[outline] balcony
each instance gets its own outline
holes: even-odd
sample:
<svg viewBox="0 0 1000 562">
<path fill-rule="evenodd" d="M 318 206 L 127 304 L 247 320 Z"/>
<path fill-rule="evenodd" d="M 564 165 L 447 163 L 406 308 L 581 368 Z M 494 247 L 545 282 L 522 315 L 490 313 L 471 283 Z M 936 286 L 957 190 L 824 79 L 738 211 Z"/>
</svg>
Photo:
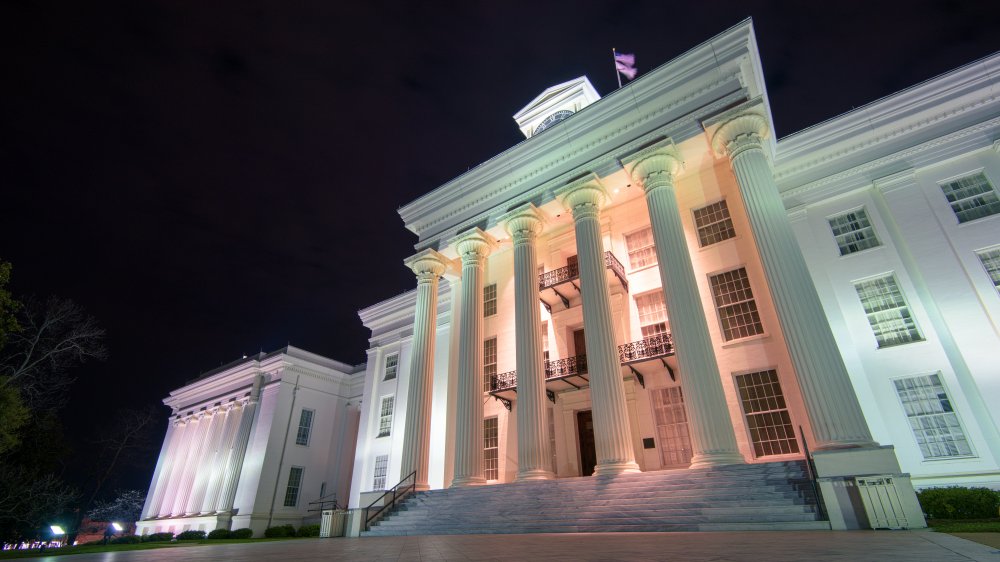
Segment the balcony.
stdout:
<svg viewBox="0 0 1000 562">
<path fill-rule="evenodd" d="M 619 361 L 625 375 L 631 374 L 645 389 L 645 378 L 639 367 L 648 366 L 642 369 L 649 372 L 648 364 L 654 362 L 660 363 L 672 380 L 676 380 L 676 373 L 666 358 L 676 355 L 671 334 L 665 333 L 624 344 L 618 346 Z M 545 383 L 547 396 L 554 403 L 558 392 L 584 389 L 589 387 L 589 377 L 586 354 L 561 359 L 545 361 Z M 516 396 L 517 390 L 516 370 L 492 376 L 489 394 L 503 403 L 509 411 Z M 654 364 L 651 368 L 661 368 Z"/>
<path fill-rule="evenodd" d="M 561 302 L 565 308 L 570 308 L 569 291 L 563 286 L 569 284 L 576 292 L 580 292 L 579 275 L 579 263 L 571 263 L 564 267 L 539 274 L 540 301 L 551 314 L 553 305 Z M 612 275 L 619 281 L 626 292 L 628 291 L 628 283 L 623 266 L 611 251 L 605 251 L 604 256 L 605 267 L 608 271 L 609 281 L 613 281 Z"/>
</svg>

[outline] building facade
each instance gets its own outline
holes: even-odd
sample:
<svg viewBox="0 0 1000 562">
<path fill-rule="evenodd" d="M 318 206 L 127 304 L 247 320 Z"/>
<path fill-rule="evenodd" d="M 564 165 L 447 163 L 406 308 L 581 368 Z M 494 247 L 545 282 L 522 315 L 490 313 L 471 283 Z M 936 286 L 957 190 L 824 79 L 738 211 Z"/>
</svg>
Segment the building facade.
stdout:
<svg viewBox="0 0 1000 562">
<path fill-rule="evenodd" d="M 834 529 L 846 525 L 852 477 L 890 474 L 913 511 L 912 486 L 959 484 L 1000 487 L 1000 374 L 988 351 L 1000 346 L 1000 206 L 996 187 L 1000 178 L 1000 54 L 780 140 L 772 135 L 771 112 L 751 23 L 744 22 L 601 99 L 585 77 L 549 88 L 514 117 L 527 140 L 399 209 L 406 227 L 417 235 L 416 253 L 404 262 L 416 275 L 416 289 L 359 312 L 371 334 L 349 505 L 358 506 L 413 472 L 420 489 L 804 458 L 806 447 L 813 453 Z"/>
<path fill-rule="evenodd" d="M 163 401 L 171 410 L 170 420 L 136 534 L 201 530 L 251 528 L 259 537 L 267 527 L 318 520 L 319 514 L 310 502 L 323 498 L 345 504 L 350 485 L 351 463 L 356 438 L 362 366 L 351 366 L 290 346 L 273 352 L 245 358 L 205 374 L 173 392 Z"/>
</svg>

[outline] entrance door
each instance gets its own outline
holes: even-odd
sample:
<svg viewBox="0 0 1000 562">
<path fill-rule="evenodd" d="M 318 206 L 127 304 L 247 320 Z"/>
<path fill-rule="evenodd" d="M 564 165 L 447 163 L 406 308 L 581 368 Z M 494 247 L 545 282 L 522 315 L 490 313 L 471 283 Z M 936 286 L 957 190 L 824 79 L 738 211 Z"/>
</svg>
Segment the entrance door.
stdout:
<svg viewBox="0 0 1000 562">
<path fill-rule="evenodd" d="M 574 355 L 586 355 L 586 346 L 584 329 L 580 329 L 573 332 Z"/>
<path fill-rule="evenodd" d="M 577 421 L 579 436 L 579 443 L 581 466 L 581 476 L 587 476 L 592 475 L 596 466 L 596 451 L 592 413 L 591 409 L 577 412 Z"/>
</svg>

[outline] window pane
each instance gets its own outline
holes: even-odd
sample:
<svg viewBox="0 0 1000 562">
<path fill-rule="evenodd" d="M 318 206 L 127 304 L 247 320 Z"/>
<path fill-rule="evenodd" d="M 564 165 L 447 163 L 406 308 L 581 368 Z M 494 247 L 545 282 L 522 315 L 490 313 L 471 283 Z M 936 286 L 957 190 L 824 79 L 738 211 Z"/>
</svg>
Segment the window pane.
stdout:
<svg viewBox="0 0 1000 562">
<path fill-rule="evenodd" d="M 397 375 L 398 362 L 399 354 L 391 354 L 385 358 L 384 373 L 384 381 L 395 379 Z"/>
<path fill-rule="evenodd" d="M 484 353 L 483 357 L 484 369 L 484 392 L 489 392 L 492 388 L 493 380 L 497 374 L 497 341 L 496 336 L 488 339 L 484 340 Z"/>
<path fill-rule="evenodd" d="M 485 478 L 488 480 L 499 480 L 498 449 L 498 417 L 491 417 L 484 420 L 484 464 Z"/>
<path fill-rule="evenodd" d="M 704 247 L 735 237 L 735 232 L 726 201 L 723 200 L 699 209 L 694 210 L 694 215 L 700 246 Z"/>
<path fill-rule="evenodd" d="M 962 223 L 1000 213 L 1000 198 L 984 174 L 982 172 L 941 185 L 941 189 L 957 218 L 959 223 Z"/>
<path fill-rule="evenodd" d="M 1000 290 L 1000 247 L 993 249 L 982 251 L 977 254 L 992 282 L 999 292 Z"/>
<path fill-rule="evenodd" d="M 296 444 L 301 445 L 308 445 L 314 414 L 313 410 L 302 409 L 300 417 L 300 421 L 296 437 Z"/>
<path fill-rule="evenodd" d="M 651 227 L 648 227 L 644 229 L 630 234 L 625 235 L 625 239 L 629 258 L 630 269 L 636 269 L 656 264 L 657 260 Z"/>
<path fill-rule="evenodd" d="M 300 490 L 302 482 L 302 478 L 304 469 L 300 467 L 291 467 L 290 469 L 287 487 L 283 505 L 286 507 L 295 507 L 297 504 Z"/>
<path fill-rule="evenodd" d="M 829 223 L 842 256 L 880 245 L 879 241 L 864 209 L 860 209 L 830 218 Z"/>
<path fill-rule="evenodd" d="M 659 289 L 635 296 L 635 301 L 637 306 L 639 321 L 643 338 L 646 338 L 666 333 L 668 332 L 666 310 L 663 291 Z"/>
<path fill-rule="evenodd" d="M 666 467 L 685 467 L 690 465 L 692 449 L 681 387 L 671 387 L 650 390 L 650 394 L 657 434 L 657 444 L 660 452 L 662 465 Z"/>
<path fill-rule="evenodd" d="M 714 299 L 718 311 L 723 332 L 724 339 L 728 341 L 764 333 L 758 310 L 756 306 L 745 268 L 740 268 L 735 270 L 712 276 L 710 280 Z"/>
<path fill-rule="evenodd" d="M 935 458 L 961 456 L 972 456 L 971 448 L 938 374 L 912 377 L 893 381 L 895 387 L 919 447 L 924 458 Z"/>
<path fill-rule="evenodd" d="M 394 396 L 382 397 L 380 412 L 379 429 L 378 437 L 382 437 L 389 436 L 391 430 L 393 409 L 394 405 Z"/>
<path fill-rule="evenodd" d="M 496 284 L 492 284 L 484 286 L 484 317 L 492 316 L 497 314 L 497 288 Z"/>
<path fill-rule="evenodd" d="M 386 480 L 388 460 L 388 455 L 382 455 L 377 457 L 375 462 L 373 486 L 372 490 L 384 490 L 386 486 Z"/>
<path fill-rule="evenodd" d="M 855 287 L 875 336 L 879 348 L 923 340 L 918 330 L 893 274 L 882 277 L 857 283 Z"/>
<path fill-rule="evenodd" d="M 799 449 L 795 435 L 795 431 L 789 416 L 780 383 L 775 370 L 764 371 L 735 376 L 742 407 L 756 457 L 799 453 Z"/>
</svg>

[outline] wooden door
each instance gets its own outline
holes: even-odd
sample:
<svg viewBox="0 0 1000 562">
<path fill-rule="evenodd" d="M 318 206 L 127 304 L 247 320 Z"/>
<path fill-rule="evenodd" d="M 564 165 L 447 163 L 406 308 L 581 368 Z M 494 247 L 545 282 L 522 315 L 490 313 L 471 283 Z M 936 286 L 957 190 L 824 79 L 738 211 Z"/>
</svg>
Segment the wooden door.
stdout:
<svg viewBox="0 0 1000 562">
<path fill-rule="evenodd" d="M 591 409 L 577 412 L 577 421 L 579 437 L 579 444 L 581 467 L 581 476 L 588 476 L 592 475 L 596 466 L 596 451 L 592 413 Z"/>
<path fill-rule="evenodd" d="M 585 334 L 584 329 L 580 329 L 573 332 L 573 345 L 574 343 L 573 355 L 579 356 L 580 355 L 586 355 L 586 349 Z"/>
</svg>

